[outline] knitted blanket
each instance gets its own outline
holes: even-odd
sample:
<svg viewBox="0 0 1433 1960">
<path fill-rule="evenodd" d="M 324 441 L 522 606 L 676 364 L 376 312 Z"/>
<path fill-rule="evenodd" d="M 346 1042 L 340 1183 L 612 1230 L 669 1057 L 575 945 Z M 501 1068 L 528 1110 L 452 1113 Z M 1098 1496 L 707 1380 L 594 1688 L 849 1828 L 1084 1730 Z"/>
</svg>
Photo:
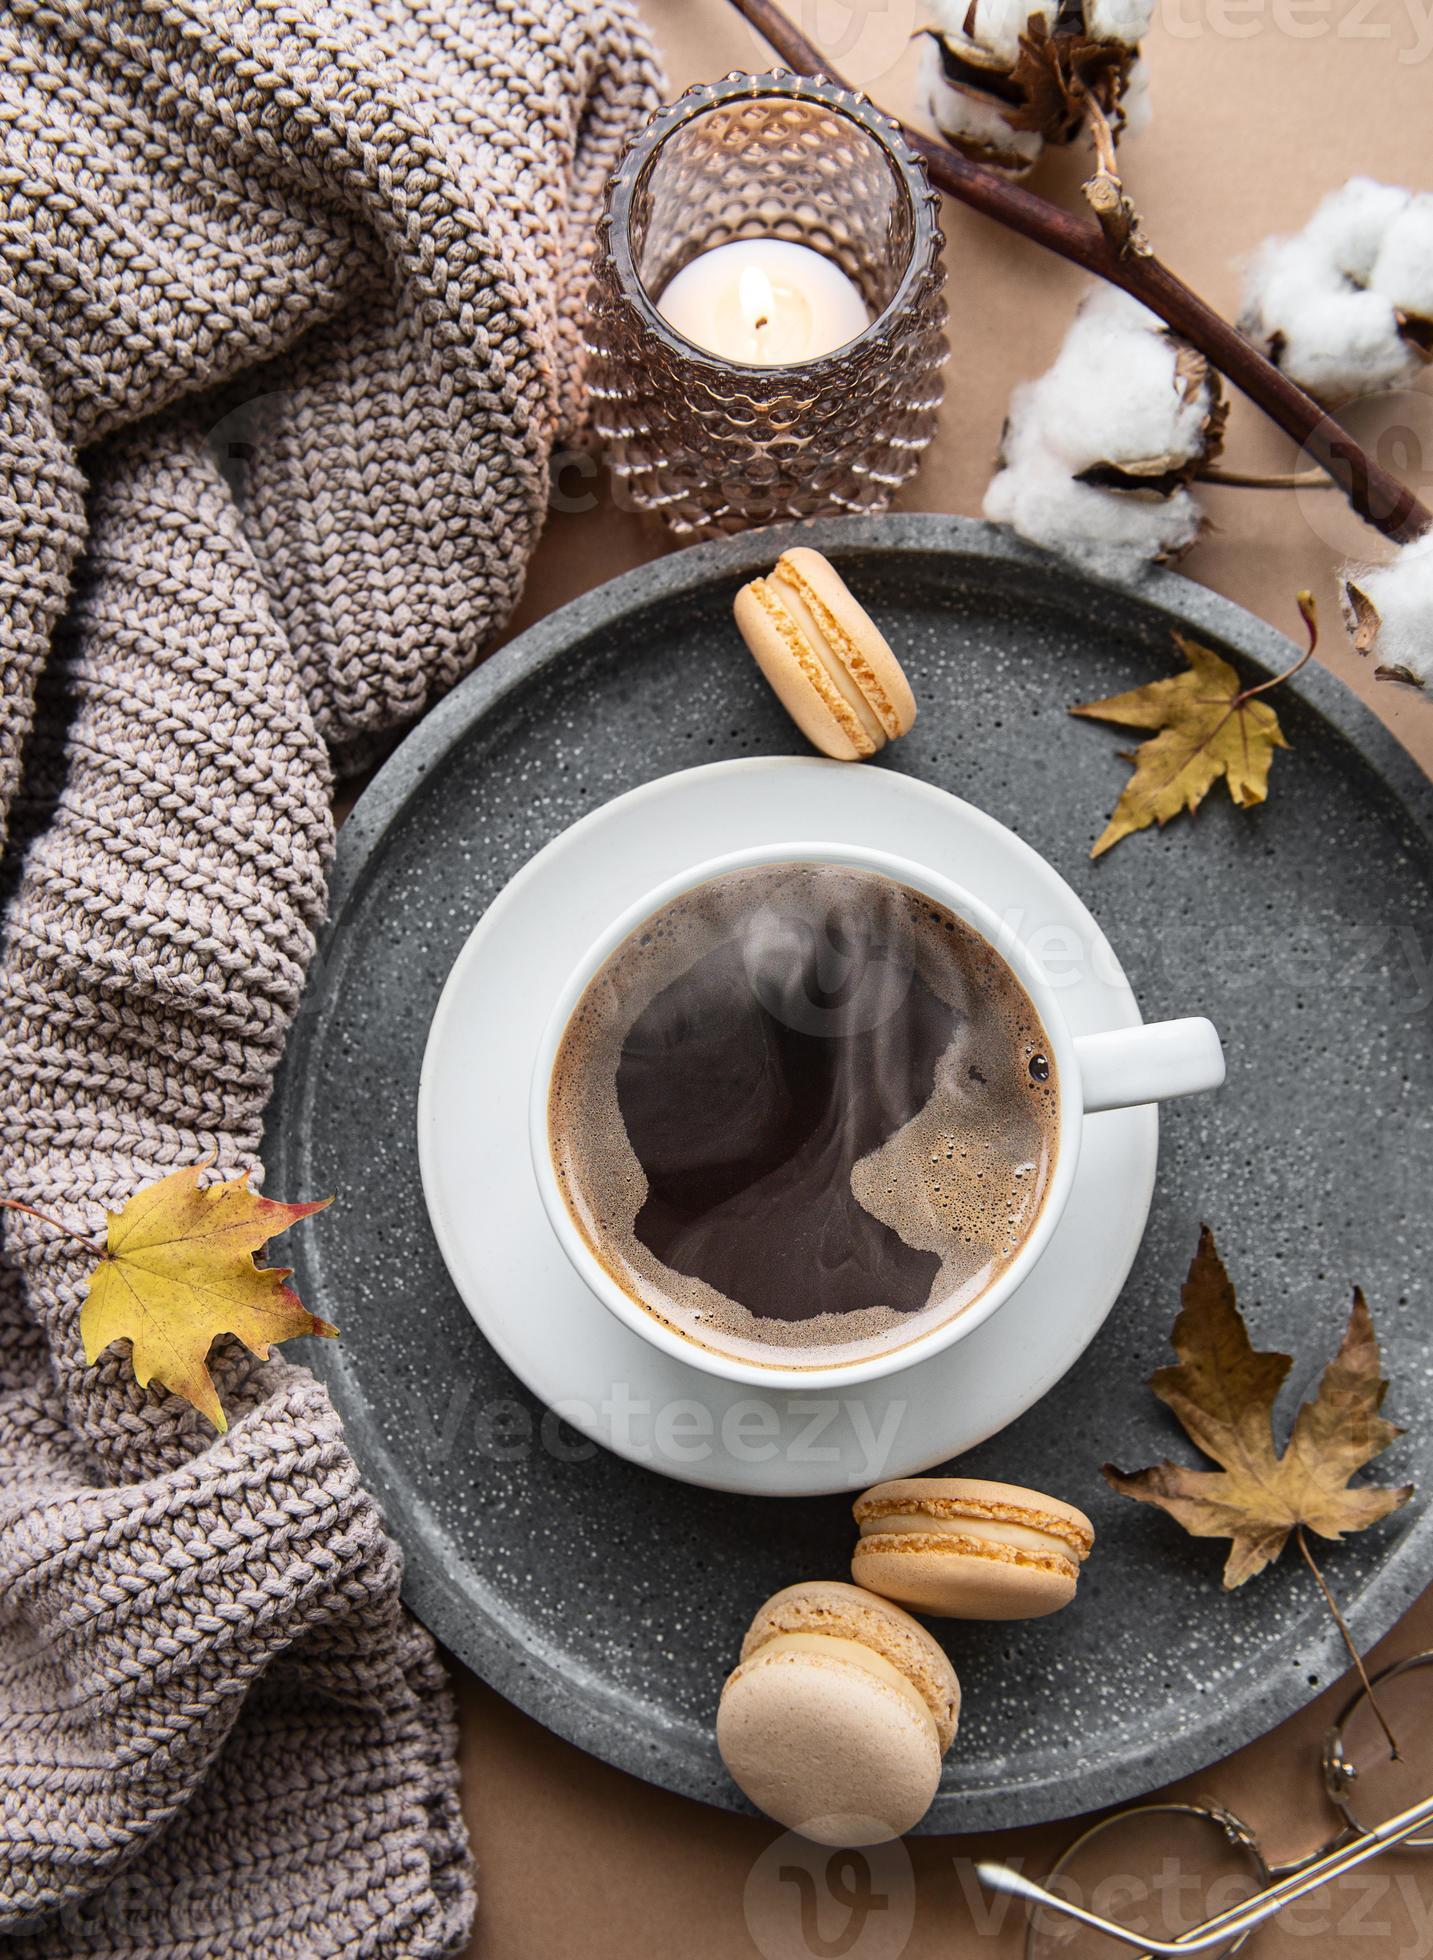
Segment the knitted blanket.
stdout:
<svg viewBox="0 0 1433 1960">
<path fill-rule="evenodd" d="M 6 905 L 0 954 L 0 1190 L 90 1232 L 140 1184 L 214 1150 L 223 1175 L 255 1162 L 263 1109 L 321 919 L 331 834 L 329 751 L 416 713 L 469 665 L 512 606 L 545 509 L 547 454 L 579 399 L 577 312 L 594 209 L 618 149 L 656 101 L 647 44 L 625 0 L 3 0 L 0 6 L 0 820 Z M 171 1396 L 137 1389 L 122 1344 L 87 1369 L 77 1333 L 87 1255 L 37 1221 L 6 1212 L 0 1264 L 0 1947 L 17 1955 L 425 1956 L 450 1951 L 467 1929 L 473 1892 L 455 1785 L 453 1708 L 432 1644 L 398 1605 L 399 1557 L 358 1477 L 327 1395 L 303 1370 L 219 1343 L 212 1364 L 232 1425 L 224 1437 Z"/>
</svg>

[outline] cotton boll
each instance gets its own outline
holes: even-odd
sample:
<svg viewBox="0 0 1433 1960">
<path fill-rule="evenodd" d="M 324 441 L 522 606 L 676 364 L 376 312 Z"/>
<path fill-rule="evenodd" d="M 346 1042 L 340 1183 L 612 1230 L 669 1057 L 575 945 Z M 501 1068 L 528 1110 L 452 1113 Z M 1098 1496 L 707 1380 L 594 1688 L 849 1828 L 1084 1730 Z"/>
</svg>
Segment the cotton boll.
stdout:
<svg viewBox="0 0 1433 1960">
<path fill-rule="evenodd" d="M 1360 395 L 1406 384 L 1416 375 L 1433 339 L 1433 199 L 1358 177 L 1324 200 L 1301 233 L 1266 241 L 1248 263 L 1241 327 L 1284 371 L 1328 407 L 1336 407 Z"/>
<path fill-rule="evenodd" d="M 1215 385 L 1207 376 L 1187 388 L 1178 370 L 1180 345 L 1147 309 L 1115 288 L 1095 288 L 1083 302 L 1054 365 L 1036 386 L 1043 391 L 1039 413 L 1044 444 L 1065 463 L 1071 476 L 1101 464 L 1146 475 L 1141 466 L 1158 464 L 1172 470 L 1205 460 Z"/>
<path fill-rule="evenodd" d="M 1126 577 L 1151 561 L 1177 558 L 1196 540 L 1203 520 L 1194 498 L 1185 490 L 1166 498 L 1103 489 L 1074 480 L 1058 459 L 1038 451 L 1000 471 L 989 485 L 984 502 L 984 514 L 994 522 L 1007 524 L 1023 537 L 1097 570 Z"/>
<path fill-rule="evenodd" d="M 921 58 L 918 84 L 934 121 L 944 136 L 964 154 L 1014 175 L 1022 174 L 1036 162 L 1044 145 L 1038 132 L 1010 129 L 1007 120 L 1008 108 L 973 88 L 956 87 L 946 79 L 937 45 L 928 41 Z"/>
<path fill-rule="evenodd" d="M 1433 195 L 1425 193 L 1411 199 L 1385 231 L 1371 274 L 1370 285 L 1407 318 L 1433 324 Z"/>
<path fill-rule="evenodd" d="M 1240 324 L 1290 376 L 1323 403 L 1333 407 L 1359 395 L 1400 384 L 1410 373 L 1409 349 L 1401 339 L 1393 309 L 1381 295 L 1352 284 L 1331 269 L 1316 244 L 1298 237 L 1265 245 L 1251 267 L 1246 286 L 1246 311 Z"/>
<path fill-rule="evenodd" d="M 1433 533 L 1402 547 L 1391 561 L 1381 566 L 1345 572 L 1341 586 L 1345 616 L 1357 652 L 1375 655 L 1377 673 L 1424 688 L 1433 684 Z"/>
<path fill-rule="evenodd" d="M 1031 16 L 1038 16 L 1048 26 L 1053 26 L 1058 9 L 1058 0 L 972 0 L 937 0 L 931 11 L 931 26 L 939 33 L 948 36 L 958 45 L 972 43 L 996 57 L 1005 65 L 1013 64 L 1018 54 L 1020 38 L 1027 30 Z"/>
<path fill-rule="evenodd" d="M 1409 202 L 1409 192 L 1398 187 L 1384 185 L 1365 177 L 1355 177 L 1323 199 L 1301 234 L 1330 265 L 1358 284 L 1368 284 L 1381 241 L 1388 228 Z"/>
<path fill-rule="evenodd" d="M 1086 296 L 1050 370 L 1013 390 L 997 473 L 987 491 L 984 514 L 1032 540 L 1112 571 L 1127 572 L 1146 562 L 1176 558 L 1197 538 L 1203 521 L 1199 506 L 1183 482 L 1217 447 L 1222 412 L 1217 382 L 1199 356 L 1169 333 L 1148 310 L 1115 288 L 1096 287 Z"/>
<path fill-rule="evenodd" d="M 1126 108 L 1140 39 L 1150 23 L 1154 0 L 934 0 L 919 85 L 924 102 L 941 133 L 964 154 L 1013 174 L 1023 174 L 1039 156 L 1045 143 L 1068 143 L 1084 128 L 1090 91 L 1118 136 L 1127 128 L 1130 108 L 1143 126 L 1149 119 L 1147 77 L 1141 69 L 1134 101 Z"/>
<path fill-rule="evenodd" d="M 1211 452 L 1211 424 L 1217 423 L 1218 385 L 1201 359 L 1174 337 L 1148 309 L 1116 288 L 1099 284 L 1086 293 L 1052 367 L 1036 381 L 1015 390 L 1005 451 L 1011 455 L 1029 428 L 1071 476 L 1104 466 L 1139 477 L 1197 467 Z"/>
</svg>

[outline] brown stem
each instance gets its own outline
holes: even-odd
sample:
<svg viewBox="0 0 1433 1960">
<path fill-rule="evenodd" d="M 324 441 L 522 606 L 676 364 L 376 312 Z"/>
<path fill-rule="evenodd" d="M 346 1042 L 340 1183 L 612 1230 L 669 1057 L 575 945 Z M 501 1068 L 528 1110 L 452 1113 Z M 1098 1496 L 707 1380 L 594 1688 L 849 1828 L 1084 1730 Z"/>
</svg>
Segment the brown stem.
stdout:
<svg viewBox="0 0 1433 1960">
<path fill-rule="evenodd" d="M 1195 480 L 1209 485 L 1267 490 L 1307 490 L 1325 491 L 1336 487 L 1324 471 L 1316 470 L 1263 474 L 1222 469 L 1216 465 L 1199 469 Z"/>
<path fill-rule="evenodd" d="M 1261 683 L 1243 689 L 1229 699 L 1226 711 L 1194 752 L 1208 747 L 1219 735 L 1227 724 L 1251 699 L 1280 685 L 1298 673 L 1312 657 L 1318 641 L 1316 605 L 1312 593 L 1302 589 L 1296 596 L 1297 606 L 1308 635 L 1308 643 L 1304 652 L 1284 670 Z M 1184 764 L 1172 759 L 1163 784 L 1171 782 Z M 1216 705 L 1218 697 L 1199 697 L 1208 705 Z"/>
<path fill-rule="evenodd" d="M 1394 542 L 1402 543 L 1433 530 L 1433 511 L 1364 452 L 1351 435 L 1153 254 L 1121 253 L 1098 225 L 968 159 L 942 141 L 905 126 L 905 139 L 924 157 L 932 181 L 948 195 L 1093 274 L 1128 291 L 1189 342 L 1303 448 L 1339 488 L 1359 515 Z M 731 0 L 793 72 L 842 81 L 816 47 L 794 26 L 774 0 Z"/>
<path fill-rule="evenodd" d="M 1312 593 L 1302 589 L 1297 595 L 1296 602 L 1308 636 L 1308 643 L 1304 652 L 1285 669 L 1265 681 L 1242 690 L 1232 705 L 1237 709 L 1249 700 L 1282 684 L 1298 673 L 1311 659 L 1318 643 L 1318 632 L 1316 604 Z"/>
<path fill-rule="evenodd" d="M 56 1218 L 23 1202 L 0 1196 L 0 1209 L 9 1209 L 32 1217 L 80 1244 L 96 1258 L 104 1259 L 109 1256 L 105 1249 L 88 1237 Z"/>
<path fill-rule="evenodd" d="M 1152 249 L 1143 233 L 1137 211 L 1124 191 L 1118 168 L 1114 133 L 1102 106 L 1088 91 L 1084 96 L 1086 118 L 1092 138 L 1096 156 L 1096 172 L 1082 184 L 1082 191 L 1116 256 L 1122 258 L 1131 253 L 1145 257 L 1151 256 Z"/>
<path fill-rule="evenodd" d="M 1355 1666 L 1370 1705 L 1389 1744 L 1393 1761 L 1401 1760 L 1396 1739 L 1383 1714 L 1359 1651 L 1336 1600 L 1310 1550 L 1304 1527 L 1301 1522 L 1296 1528 L 1296 1536 L 1300 1551 L 1324 1597 Z"/>
</svg>

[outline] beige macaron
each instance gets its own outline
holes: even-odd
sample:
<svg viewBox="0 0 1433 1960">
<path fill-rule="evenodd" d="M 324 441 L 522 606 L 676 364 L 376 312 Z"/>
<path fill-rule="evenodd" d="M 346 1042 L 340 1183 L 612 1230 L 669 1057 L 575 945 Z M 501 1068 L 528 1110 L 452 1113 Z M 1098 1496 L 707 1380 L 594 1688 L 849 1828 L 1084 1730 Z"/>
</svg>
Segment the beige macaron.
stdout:
<svg viewBox="0 0 1433 1960">
<path fill-rule="evenodd" d="M 854 1845 L 886 1841 L 911 1828 L 927 1810 L 939 1783 L 941 1761 L 956 1732 L 960 1687 L 948 1657 L 926 1629 L 891 1602 L 840 1581 L 809 1581 L 779 1591 L 759 1609 L 743 1642 L 740 1663 L 724 1684 L 716 1724 L 719 1750 L 734 1781 L 767 1816 L 821 1844 Z"/>
<path fill-rule="evenodd" d="M 1093 1546 L 1094 1530 L 1088 1518 L 1076 1507 L 1029 1489 L 976 1479 L 914 1478 L 889 1481 L 866 1491 L 852 1506 L 861 1533 L 851 1564 L 858 1584 L 929 1616 L 981 1620 L 1025 1619 L 1043 1616 L 1063 1608 L 1074 1597 L 1080 1568 Z"/>
<path fill-rule="evenodd" d="M 735 600 L 735 618 L 744 639 L 770 685 L 802 733 L 827 756 L 844 761 L 865 759 L 909 730 L 916 716 L 915 700 L 905 674 L 890 646 L 829 561 L 810 547 L 794 547 L 781 555 L 772 573 L 743 585 Z"/>
</svg>

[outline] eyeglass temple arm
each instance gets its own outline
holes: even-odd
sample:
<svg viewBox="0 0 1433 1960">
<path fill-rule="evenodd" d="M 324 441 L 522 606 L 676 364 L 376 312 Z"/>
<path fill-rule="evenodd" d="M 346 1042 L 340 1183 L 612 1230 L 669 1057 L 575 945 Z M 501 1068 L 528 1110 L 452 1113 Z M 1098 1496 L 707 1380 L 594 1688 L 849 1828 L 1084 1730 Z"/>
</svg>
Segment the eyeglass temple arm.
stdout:
<svg viewBox="0 0 1433 1960">
<path fill-rule="evenodd" d="M 1250 1930 L 1290 1904 L 1409 1837 L 1433 1819 L 1433 1794 L 1347 1845 L 1336 1848 L 1237 1907 L 1197 1925 L 1173 1941 L 1162 1942 L 1133 1931 L 1058 1896 L 1007 1865 L 983 1860 L 976 1867 L 978 1878 L 992 1890 L 1018 1897 L 1084 1924 L 1141 1953 L 1177 1956 L 1201 1952 Z"/>
</svg>

